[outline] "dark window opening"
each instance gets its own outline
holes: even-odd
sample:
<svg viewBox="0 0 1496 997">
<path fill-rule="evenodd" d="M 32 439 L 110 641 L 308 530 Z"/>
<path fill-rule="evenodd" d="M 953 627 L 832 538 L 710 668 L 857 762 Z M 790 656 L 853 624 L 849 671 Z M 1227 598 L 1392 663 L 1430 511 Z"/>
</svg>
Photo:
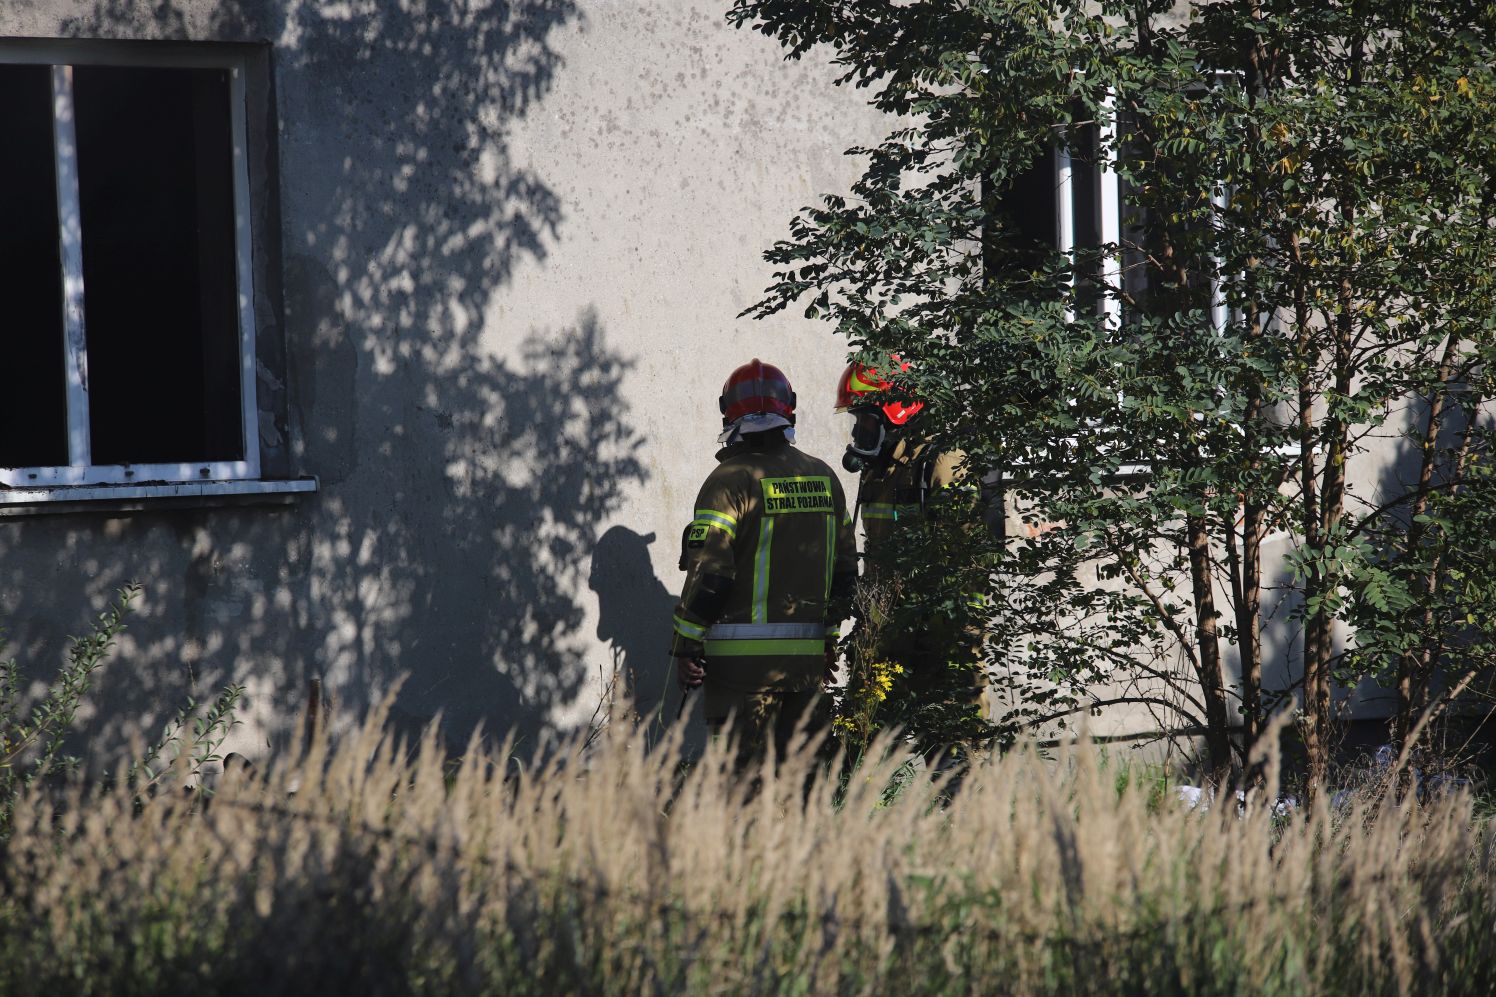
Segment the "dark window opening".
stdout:
<svg viewBox="0 0 1496 997">
<path fill-rule="evenodd" d="M 242 427 L 229 86 L 228 71 L 78 66 L 74 74 L 92 454 L 95 465 L 241 460 L 245 450 Z"/>
<path fill-rule="evenodd" d="M 1000 209 L 1006 237 L 1003 241 L 1002 255 L 1007 266 L 1016 272 L 1014 276 L 1040 271 L 1057 246 L 1057 194 L 1052 150 L 1045 150 L 1027 167 L 1013 178 L 1011 185 L 1002 198 Z"/>
<path fill-rule="evenodd" d="M 63 343 L 63 300 L 55 171 L 50 67 L 0 64 L 0 212 L 0 340 L 5 344 L 5 358 L 0 364 L 0 466 L 17 467 L 64 465 L 68 462 L 66 423 L 67 400 Z"/>
<path fill-rule="evenodd" d="M 1149 271 L 1159 253 L 1159 240 L 1156 227 L 1147 209 L 1140 204 L 1142 193 L 1130 180 L 1126 171 L 1119 179 L 1119 204 L 1121 211 L 1120 235 L 1122 246 L 1122 290 L 1133 304 L 1123 308 L 1123 323 L 1134 322 L 1147 310 L 1154 282 Z M 1134 169 L 1141 169 L 1148 152 L 1132 137 L 1137 135 L 1136 123 L 1130 114 L 1124 113 L 1119 116 L 1120 132 L 1124 136 L 1119 153 Z"/>
<path fill-rule="evenodd" d="M 1071 128 L 1068 148 L 1071 164 L 1071 184 L 1074 226 L 1075 288 L 1075 308 L 1077 314 L 1100 315 L 1105 299 L 1102 289 L 1101 220 L 1102 153 L 1099 129 L 1095 122 L 1091 122 Z"/>
</svg>

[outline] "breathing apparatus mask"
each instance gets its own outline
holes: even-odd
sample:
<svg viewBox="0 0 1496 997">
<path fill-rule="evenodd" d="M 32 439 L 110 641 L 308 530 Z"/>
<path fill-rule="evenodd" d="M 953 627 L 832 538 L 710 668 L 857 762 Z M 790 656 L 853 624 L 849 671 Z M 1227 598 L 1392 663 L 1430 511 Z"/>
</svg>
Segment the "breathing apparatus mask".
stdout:
<svg viewBox="0 0 1496 997">
<path fill-rule="evenodd" d="M 855 408 L 851 410 L 854 420 L 851 439 L 842 458 L 842 466 L 851 473 L 859 473 L 884 459 L 886 450 L 892 442 L 887 421 L 880 408 L 873 406 Z"/>
</svg>

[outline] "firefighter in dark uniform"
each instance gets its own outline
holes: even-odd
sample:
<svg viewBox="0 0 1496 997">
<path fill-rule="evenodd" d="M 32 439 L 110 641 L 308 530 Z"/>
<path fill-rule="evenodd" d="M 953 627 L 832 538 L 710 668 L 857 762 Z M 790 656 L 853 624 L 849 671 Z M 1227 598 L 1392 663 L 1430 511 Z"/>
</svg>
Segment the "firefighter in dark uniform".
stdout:
<svg viewBox="0 0 1496 997">
<path fill-rule="evenodd" d="M 864 584 L 875 584 L 879 578 L 898 579 L 896 545 L 902 530 L 926 517 L 936 497 L 955 498 L 967 490 L 975 501 L 978 490 L 966 475 L 965 456 L 959 451 L 938 451 L 926 441 L 919 429 L 923 401 L 890 399 L 888 393 L 897 390 L 892 378 L 858 362 L 847 367 L 838 384 L 836 410 L 854 415 L 852 438 L 842 461 L 846 469 L 861 473 L 855 515 L 862 520 L 865 542 Z M 880 627 L 877 654 L 884 662 L 900 666 L 900 674 L 916 701 L 928 703 L 938 696 L 948 702 L 967 704 L 984 717 L 985 672 L 981 666 L 981 639 L 968 622 L 954 621 L 927 613 L 906 593 L 905 604 L 894 606 L 887 619 L 875 621 Z M 910 366 L 895 355 L 887 365 L 893 377 Z M 974 579 L 966 588 L 978 600 L 981 586 Z"/>
<path fill-rule="evenodd" d="M 815 723 L 812 711 L 826 681 L 836 639 L 835 626 L 849 615 L 857 569 L 852 524 L 839 478 L 827 464 L 793 446 L 795 395 L 781 370 L 755 359 L 731 372 L 718 403 L 724 420 L 717 465 L 701 487 L 683 540 L 682 565 L 688 576 L 673 618 L 672 655 L 683 690 L 704 686 L 704 716 L 714 732 L 733 719 L 740 768 L 761 757 L 771 738 L 782 755 L 798 722 Z"/>
</svg>

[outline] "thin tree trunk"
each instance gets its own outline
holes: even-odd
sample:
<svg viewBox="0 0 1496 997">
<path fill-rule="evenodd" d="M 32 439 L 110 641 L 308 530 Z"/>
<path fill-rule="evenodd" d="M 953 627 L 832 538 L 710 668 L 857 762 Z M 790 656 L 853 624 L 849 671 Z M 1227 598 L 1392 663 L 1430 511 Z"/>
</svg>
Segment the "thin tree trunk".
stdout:
<svg viewBox="0 0 1496 997">
<path fill-rule="evenodd" d="M 1235 610 L 1241 681 L 1241 707 L 1243 718 L 1242 753 L 1249 761 L 1255 747 L 1262 719 L 1261 710 L 1262 654 L 1260 635 L 1261 619 L 1261 547 L 1265 529 L 1265 507 L 1252 490 L 1262 472 L 1262 463 L 1256 452 L 1260 445 L 1259 422 L 1263 417 L 1262 386 L 1255 378 L 1247 387 L 1243 424 L 1243 447 L 1247 457 L 1247 491 L 1243 494 L 1241 536 Z M 1261 305 L 1254 299 L 1249 305 L 1253 310 L 1249 320 L 1248 344 L 1262 340 Z M 1234 534 L 1234 526 L 1228 523 L 1228 530 Z"/>
<path fill-rule="evenodd" d="M 1313 609 L 1306 614 L 1305 639 L 1305 705 L 1310 791 L 1311 801 L 1327 780 L 1333 745 L 1331 734 L 1331 687 L 1330 664 L 1333 652 L 1334 618 L 1326 603 L 1337 581 L 1318 568 L 1311 572 L 1306 598 L 1312 600 Z M 1317 531 L 1310 552 L 1321 554 L 1344 514 L 1350 423 L 1332 407 L 1326 416 L 1325 451 L 1321 472 Z M 1330 329 L 1333 337 L 1331 378 L 1335 397 L 1348 398 L 1352 388 L 1354 336 L 1354 288 L 1347 259 L 1337 292 L 1336 312 Z M 1347 89 L 1353 93 L 1361 83 L 1366 38 L 1357 36 L 1350 43 L 1347 61 Z M 1341 225 L 1346 237 L 1354 239 L 1358 220 L 1355 194 L 1348 184 L 1338 196 Z M 1305 481 L 1312 479 L 1312 458 L 1304 464 L 1310 469 Z"/>
<path fill-rule="evenodd" d="M 1228 715 L 1221 664 L 1220 645 L 1213 585 L 1209 536 L 1206 515 L 1186 516 L 1186 530 L 1196 618 L 1196 639 L 1198 651 L 1198 669 L 1206 713 L 1206 742 L 1212 781 L 1218 786 L 1224 786 L 1229 778 L 1232 758 Z"/>
<path fill-rule="evenodd" d="M 1317 568 L 1314 572 L 1316 604 L 1306 619 L 1305 708 L 1310 734 L 1307 746 L 1311 786 L 1322 786 L 1327 779 L 1332 748 L 1330 662 L 1333 654 L 1334 618 L 1326 603 L 1336 580 Z M 1344 418 L 1330 413 L 1326 421 L 1326 448 L 1321 473 L 1318 542 L 1313 549 L 1320 552 L 1343 517 L 1346 480 L 1345 470 L 1351 426 Z M 1337 397 L 1348 397 L 1352 386 L 1351 354 L 1353 289 L 1349 277 L 1341 278 L 1334 328 L 1333 391 Z M 1347 227 L 1353 226 L 1354 214 L 1346 209 Z"/>
<path fill-rule="evenodd" d="M 1243 754 L 1250 759 L 1261 730 L 1262 719 L 1261 688 L 1262 679 L 1261 612 L 1261 547 L 1264 534 L 1265 512 L 1261 504 L 1250 499 L 1245 503 L 1242 530 L 1242 593 L 1236 612 L 1241 671 L 1243 727 Z"/>
<path fill-rule="evenodd" d="M 1471 455 L 1471 444 L 1477 430 L 1478 411 L 1481 403 L 1480 397 L 1470 399 L 1465 408 L 1467 421 L 1462 432 L 1461 442 L 1453 464 L 1453 478 L 1448 493 L 1453 499 L 1463 489 Z M 1425 676 L 1415 705 L 1419 711 L 1423 710 L 1427 702 L 1431 677 L 1439 667 L 1446 646 L 1442 638 L 1429 643 L 1423 665 Z M 1429 567 L 1428 578 L 1431 597 L 1436 594 L 1444 574 L 1442 565 L 1443 553 L 1448 549 L 1447 544 Z"/>
<path fill-rule="evenodd" d="M 1248 491 L 1244 494 L 1239 561 L 1234 573 L 1236 585 L 1235 609 L 1241 680 L 1241 707 L 1243 718 L 1242 757 L 1250 762 L 1262 724 L 1261 684 L 1262 678 L 1261 618 L 1261 545 L 1265 530 L 1265 507 L 1250 490 L 1261 471 L 1261 462 L 1257 457 L 1259 421 L 1263 416 L 1262 383 L 1254 373 L 1247 387 L 1243 426 L 1243 448 L 1248 457 Z M 1255 112 L 1260 94 L 1272 85 L 1274 74 L 1261 33 L 1254 33 L 1247 60 L 1246 97 Z M 1257 298 L 1256 272 L 1262 260 L 1254 255 L 1246 260 L 1246 276 L 1254 290 L 1248 305 L 1248 350 L 1263 339 L 1262 304 Z M 1248 116 L 1247 148 L 1260 148 L 1259 120 L 1255 113 Z M 1260 4 L 1254 0 L 1250 6 L 1252 19 L 1261 20 Z M 1260 212 L 1263 201 L 1259 188 L 1253 202 Z"/>
<path fill-rule="evenodd" d="M 1422 698 L 1420 687 L 1427 685 L 1427 666 L 1432 654 L 1430 643 L 1434 640 L 1432 598 L 1437 587 L 1437 563 L 1420 578 L 1415 596 L 1421 605 L 1420 619 L 1424 640 L 1418 649 L 1401 654 L 1398 664 L 1397 692 L 1398 706 L 1392 738 L 1393 745 L 1400 751 L 1412 727 L 1413 719 Z M 1406 540 L 1407 557 L 1416 557 L 1428 534 L 1428 526 L 1422 518 L 1428 510 L 1429 491 L 1438 457 L 1438 439 L 1442 426 L 1447 387 L 1452 371 L 1453 357 L 1458 343 L 1452 334 L 1447 341 L 1440 362 L 1438 384 L 1429 400 L 1421 442 L 1420 469 L 1410 510 L 1411 519 Z"/>
<path fill-rule="evenodd" d="M 1290 249 L 1294 265 L 1293 285 L 1296 358 L 1299 367 L 1298 380 L 1297 419 L 1300 453 L 1299 474 L 1301 493 L 1301 526 L 1305 546 L 1312 551 L 1321 546 L 1315 463 L 1316 441 L 1314 422 L 1315 371 L 1319 360 L 1315 350 L 1300 241 L 1296 232 L 1290 235 Z M 1307 718 L 1304 728 L 1305 745 L 1311 760 L 1320 754 L 1322 734 L 1311 710 L 1314 669 L 1321 656 L 1319 652 L 1320 628 L 1313 626 L 1314 614 L 1307 613 L 1302 638 L 1304 712 Z M 1318 569 L 1311 564 L 1304 585 L 1304 598 L 1318 605 L 1322 602 L 1323 587 Z M 1313 806 L 1319 787 L 1311 780 L 1308 790 L 1308 803 Z"/>
</svg>

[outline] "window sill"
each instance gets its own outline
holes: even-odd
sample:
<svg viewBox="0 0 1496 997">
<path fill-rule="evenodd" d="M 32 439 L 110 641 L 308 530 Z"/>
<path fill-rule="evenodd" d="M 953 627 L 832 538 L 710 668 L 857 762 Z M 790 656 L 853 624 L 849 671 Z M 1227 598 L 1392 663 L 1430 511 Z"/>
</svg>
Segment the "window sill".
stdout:
<svg viewBox="0 0 1496 997">
<path fill-rule="evenodd" d="M 1098 487 L 1104 487 L 1109 484 L 1125 481 L 1133 481 L 1153 476 L 1153 463 L 1136 462 L 1120 465 L 1117 470 L 1104 476 Z M 1037 480 L 1019 463 L 1007 469 L 982 479 L 988 484 L 1015 485 L 1034 485 L 1037 490 L 1043 490 L 1044 485 L 1035 485 Z"/>
<path fill-rule="evenodd" d="M 0 488 L 0 518 L 83 512 L 128 512 L 185 506 L 196 507 L 239 505 L 292 504 L 298 496 L 314 493 L 319 489 L 315 476 L 289 480 L 253 480 L 148 484 L 63 486 L 40 488 Z"/>
<path fill-rule="evenodd" d="M 1136 461 L 1123 464 L 1103 478 L 1102 486 L 1108 483 L 1137 481 L 1151 477 L 1154 473 L 1154 463 L 1147 461 Z M 1015 463 L 999 473 L 990 474 L 982 480 L 990 484 L 1033 484 L 1034 480 L 1021 463 Z M 1298 458 L 1302 452 L 1298 444 L 1286 444 L 1271 451 L 1277 456 L 1287 458 Z"/>
</svg>

